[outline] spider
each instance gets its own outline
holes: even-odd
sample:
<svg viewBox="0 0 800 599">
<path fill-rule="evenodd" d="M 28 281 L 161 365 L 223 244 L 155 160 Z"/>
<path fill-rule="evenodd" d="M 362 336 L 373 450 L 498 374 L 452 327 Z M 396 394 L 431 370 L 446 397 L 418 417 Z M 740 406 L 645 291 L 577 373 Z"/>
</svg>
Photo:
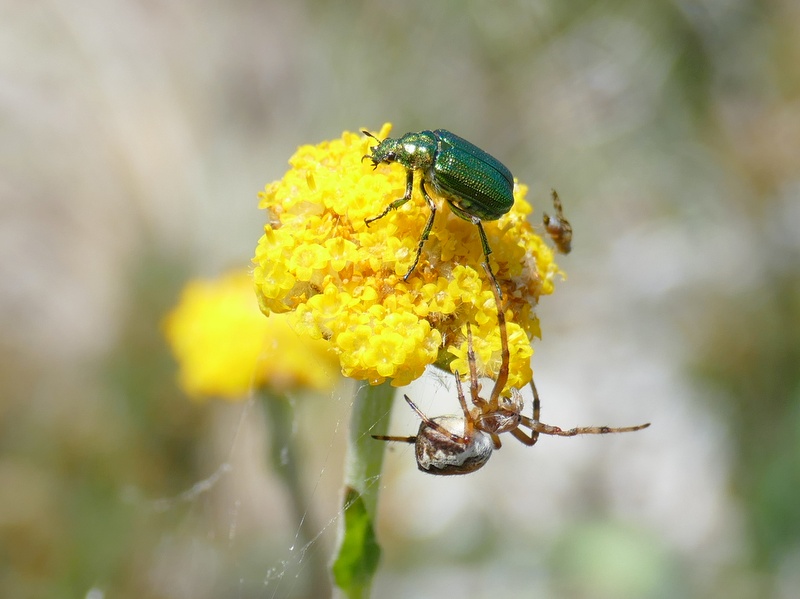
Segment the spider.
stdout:
<svg viewBox="0 0 800 599">
<path fill-rule="evenodd" d="M 480 387 L 470 325 L 467 323 L 468 360 L 472 409 L 468 407 L 458 371 L 454 373 L 458 397 L 463 416 L 452 415 L 428 418 L 406 394 L 404 399 L 422 420 L 416 436 L 395 436 L 373 435 L 374 439 L 414 444 L 418 468 L 424 472 L 439 475 L 467 474 L 481 468 L 489 459 L 493 450 L 501 447 L 500 434 L 508 433 L 529 447 L 537 442 L 539 434 L 570 437 L 581 434 L 601 434 L 631 432 L 647 428 L 650 423 L 627 427 L 613 428 L 605 426 L 578 427 L 566 430 L 539 422 L 540 400 L 533 379 L 530 384 L 533 394 L 533 418 L 522 415 L 524 404 L 521 392 L 515 388 L 511 388 L 509 397 L 502 396 L 502 392 L 508 380 L 510 359 L 505 317 L 498 291 L 492 286 L 497 305 L 501 344 L 501 366 L 488 400 L 480 396 Z M 523 430 L 523 426 L 530 430 L 530 434 Z"/>
</svg>

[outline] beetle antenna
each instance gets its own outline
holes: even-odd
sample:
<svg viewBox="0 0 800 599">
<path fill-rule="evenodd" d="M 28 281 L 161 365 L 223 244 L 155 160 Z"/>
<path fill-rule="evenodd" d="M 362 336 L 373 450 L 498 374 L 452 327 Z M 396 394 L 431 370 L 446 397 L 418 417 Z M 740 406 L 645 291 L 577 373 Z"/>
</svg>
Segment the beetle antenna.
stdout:
<svg viewBox="0 0 800 599">
<path fill-rule="evenodd" d="M 361 131 L 363 132 L 362 133 L 371 138 L 379 142 L 379 144 L 381 140 L 380 140 L 374 135 L 367 130 L 365 129 Z"/>
</svg>

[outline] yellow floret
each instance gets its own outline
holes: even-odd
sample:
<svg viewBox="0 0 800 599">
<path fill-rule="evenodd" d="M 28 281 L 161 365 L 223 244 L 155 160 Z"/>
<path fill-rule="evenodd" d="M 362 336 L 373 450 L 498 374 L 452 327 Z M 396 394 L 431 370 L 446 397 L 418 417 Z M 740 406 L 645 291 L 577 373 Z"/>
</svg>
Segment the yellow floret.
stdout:
<svg viewBox="0 0 800 599">
<path fill-rule="evenodd" d="M 380 165 L 374 171 L 370 162 L 361 160 L 376 142 L 360 133 L 345 132 L 340 139 L 300 147 L 290 161 L 291 168 L 280 181 L 269 184 L 259 195 L 260 207 L 268 211 L 266 229 L 256 249 L 254 279 L 261 309 L 265 314 L 285 312 L 295 331 L 316 339 L 325 339 L 337 355 L 344 375 L 377 384 L 387 379 L 399 387 L 422 375 L 426 366 L 436 363 L 466 375 L 465 322 L 471 323 L 479 370 L 484 376 L 496 377 L 500 362 L 500 343 L 496 303 L 481 265 L 483 255 L 477 227 L 453 214 L 440 199 L 435 222 L 419 263 L 407 282 L 402 279 L 413 261 L 429 211 L 415 181 L 412 200 L 368 227 L 363 220 L 379 215 L 387 205 L 405 194 L 406 171 L 400 164 Z M 492 249 L 491 264 L 503 291 L 511 357 L 509 386 L 521 387 L 530 381 L 531 340 L 539 331 L 534 309 L 541 295 L 552 293 L 554 278 L 560 271 L 553 261 L 553 253 L 525 219 L 532 209 L 525 199 L 527 187 L 515 184 L 513 209 L 498 221 L 483 223 Z M 376 137 L 388 137 L 392 126 L 386 123 Z"/>
<path fill-rule="evenodd" d="M 265 319 L 254 296 L 252 277 L 245 271 L 231 273 L 217 280 L 195 280 L 187 284 L 176 307 L 167 316 L 163 324 L 165 334 L 179 365 L 178 381 L 182 389 L 192 398 L 219 397 L 231 400 L 242 399 L 253 388 L 266 387 L 275 392 L 282 392 L 296 388 L 331 389 L 338 379 L 336 368 L 338 362 L 326 342 L 307 339 L 298 335 L 293 328 L 293 315 L 275 314 Z"/>
</svg>

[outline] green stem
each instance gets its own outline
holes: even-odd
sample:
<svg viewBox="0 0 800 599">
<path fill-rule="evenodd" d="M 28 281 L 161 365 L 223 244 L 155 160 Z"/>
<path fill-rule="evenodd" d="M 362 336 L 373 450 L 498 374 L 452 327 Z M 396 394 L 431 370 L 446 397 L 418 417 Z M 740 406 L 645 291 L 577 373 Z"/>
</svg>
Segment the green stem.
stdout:
<svg viewBox="0 0 800 599">
<path fill-rule="evenodd" d="M 357 490 L 362 498 L 371 517 L 374 519 L 380 486 L 379 482 L 386 443 L 373 439 L 371 435 L 385 435 L 388 431 L 391 407 L 396 389 L 386 382 L 375 386 L 362 384 L 356 394 L 352 410 L 347 452 L 345 460 L 345 486 Z"/>
<path fill-rule="evenodd" d="M 344 512 L 343 525 L 340 529 L 338 548 L 333 567 L 335 582 L 349 599 L 358 599 L 368 597 L 372 581 L 378 565 L 380 550 L 375 538 L 374 529 L 385 443 L 374 439 L 370 435 L 385 435 L 388 429 L 390 412 L 395 389 L 387 382 L 377 386 L 363 385 L 357 391 L 353 406 L 346 454 L 343 508 Z"/>
</svg>

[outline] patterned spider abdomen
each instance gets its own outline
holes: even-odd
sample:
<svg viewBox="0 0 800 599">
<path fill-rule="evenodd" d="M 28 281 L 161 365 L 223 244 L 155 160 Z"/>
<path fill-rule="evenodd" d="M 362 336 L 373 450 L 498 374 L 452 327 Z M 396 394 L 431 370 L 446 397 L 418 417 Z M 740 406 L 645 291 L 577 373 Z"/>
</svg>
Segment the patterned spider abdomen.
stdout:
<svg viewBox="0 0 800 599">
<path fill-rule="evenodd" d="M 445 475 L 467 474 L 481 468 L 491 456 L 494 446 L 491 436 L 487 433 L 473 428 L 469 435 L 465 437 L 465 418 L 456 416 L 443 416 L 431 419 L 436 423 L 461 439 L 455 440 L 439 431 L 423 421 L 420 426 L 415 443 L 416 458 L 419 469 L 430 474 Z"/>
</svg>

